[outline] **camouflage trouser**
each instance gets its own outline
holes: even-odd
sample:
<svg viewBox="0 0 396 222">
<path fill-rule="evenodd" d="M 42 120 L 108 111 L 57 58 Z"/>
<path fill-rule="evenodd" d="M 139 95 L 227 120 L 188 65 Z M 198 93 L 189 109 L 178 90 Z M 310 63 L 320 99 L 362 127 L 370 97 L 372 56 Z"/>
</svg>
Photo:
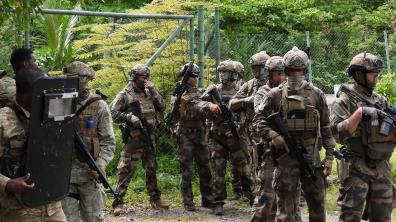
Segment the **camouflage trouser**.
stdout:
<svg viewBox="0 0 396 222">
<path fill-rule="evenodd" d="M 212 193 L 211 188 L 212 180 L 212 176 L 209 165 L 210 165 L 210 154 L 206 143 L 204 139 L 203 130 L 199 129 L 192 129 L 180 128 L 178 132 L 177 139 L 179 147 L 179 155 L 180 169 L 182 178 L 181 183 L 181 192 L 183 199 L 184 205 L 193 205 L 192 179 L 193 161 L 194 160 L 196 164 L 198 170 L 202 203 L 205 204 L 212 204 L 214 199 Z"/>
<path fill-rule="evenodd" d="M 250 136 L 246 134 L 249 132 L 243 132 L 241 135 L 241 139 L 245 145 L 243 149 L 243 153 L 245 154 L 250 171 L 251 177 L 253 181 L 253 185 L 252 189 L 254 190 L 254 188 L 256 184 L 257 174 L 256 175 L 257 167 L 257 161 L 258 163 L 256 152 L 255 154 L 255 149 L 252 144 L 250 140 Z M 242 189 L 241 176 L 238 171 L 238 169 L 233 166 L 232 167 L 231 171 L 232 173 L 232 181 L 231 181 L 234 193 L 241 193 Z"/>
<path fill-rule="evenodd" d="M 62 209 L 61 201 L 59 201 L 49 205 L 31 208 L 25 207 L 20 204 L 11 204 L 9 207 L 3 205 L 6 203 L 2 203 L 0 209 L 0 222 L 10 222 L 8 221 L 17 222 L 67 222 L 66 217 Z"/>
<path fill-rule="evenodd" d="M 366 176 L 366 175 L 355 173 L 351 170 L 349 177 L 342 181 L 339 189 L 340 193 L 338 200 L 338 203 L 341 207 L 341 212 L 339 221 L 346 222 L 354 222 L 361 221 L 361 217 L 363 212 L 365 202 L 367 201 L 368 209 L 369 221 L 382 222 L 390 222 L 391 220 L 393 191 L 392 186 L 392 178 L 390 168 L 388 171 L 376 178 Z"/>
<path fill-rule="evenodd" d="M 252 209 L 253 214 L 251 222 L 274 222 L 276 214 L 277 209 L 276 200 L 276 196 L 275 192 L 273 188 L 273 176 L 275 169 L 274 162 L 269 154 L 270 153 L 266 153 L 263 161 L 261 167 L 258 177 L 258 182 L 260 182 L 258 193 L 256 195 L 254 203 Z M 295 194 L 295 206 L 296 210 L 295 221 L 301 221 L 301 214 L 299 206 L 299 199 L 301 191 L 301 186 L 298 186 L 297 192 Z"/>
<path fill-rule="evenodd" d="M 307 177 L 302 175 L 296 159 L 292 158 L 287 154 L 285 154 L 277 160 L 279 164 L 275 170 L 273 186 L 276 193 L 277 203 L 277 207 L 276 222 L 292 222 L 296 221 L 296 215 L 298 215 L 296 207 L 296 203 L 298 203 L 298 197 L 295 195 L 299 186 L 299 180 L 301 183 L 301 187 L 305 195 L 305 198 L 308 206 L 309 214 L 309 222 L 323 222 L 326 220 L 325 207 L 325 186 L 323 173 L 321 168 L 314 168 L 314 172 L 317 178 L 314 184 Z"/>
<path fill-rule="evenodd" d="M 236 169 L 240 178 L 241 182 L 242 189 L 246 197 L 247 197 L 252 201 L 254 197 L 252 191 L 253 182 L 251 176 L 251 172 L 248 165 L 245 155 L 243 151 L 245 145 L 242 140 L 240 142 L 233 138 L 228 138 L 224 135 L 214 135 L 216 141 L 221 141 L 222 144 L 215 142 L 214 153 L 215 170 L 216 176 L 214 181 L 213 192 L 215 199 L 215 203 L 223 205 L 227 195 L 226 190 L 225 176 L 226 170 L 226 163 L 228 156 L 231 161 L 232 166 Z"/>
<path fill-rule="evenodd" d="M 93 222 L 104 221 L 104 215 L 103 208 L 104 210 L 105 193 L 95 181 L 91 179 L 90 181 L 79 183 L 71 183 L 69 190 L 70 194 L 74 197 L 66 197 L 62 202 L 62 206 L 65 214 L 69 222 L 77 222 L 81 221 L 88 222 Z"/>
<path fill-rule="evenodd" d="M 142 159 L 142 163 L 145 170 L 145 176 L 146 186 L 148 193 L 150 197 L 150 201 L 154 201 L 159 200 L 161 194 L 158 188 L 157 183 L 156 168 L 156 164 L 155 157 L 151 156 L 149 149 L 145 144 L 143 137 L 135 137 L 132 142 L 124 145 L 119 162 L 117 167 L 118 171 L 118 178 L 116 191 L 119 193 L 120 199 L 113 202 L 113 207 L 123 203 L 123 198 L 127 192 L 128 186 L 134 174 L 138 164 Z M 154 144 L 155 139 L 153 136 L 152 140 Z"/>
</svg>

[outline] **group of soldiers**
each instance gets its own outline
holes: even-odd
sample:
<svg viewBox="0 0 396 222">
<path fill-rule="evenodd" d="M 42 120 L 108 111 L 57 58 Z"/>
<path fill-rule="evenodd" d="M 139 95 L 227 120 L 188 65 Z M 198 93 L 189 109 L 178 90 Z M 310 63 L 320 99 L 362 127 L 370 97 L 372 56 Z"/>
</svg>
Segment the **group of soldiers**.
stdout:
<svg viewBox="0 0 396 222">
<path fill-rule="evenodd" d="M 307 203 L 310 221 L 326 221 L 325 201 L 326 187 L 326 177 L 332 173 L 336 141 L 343 146 L 339 165 L 340 191 L 338 202 L 341 207 L 340 221 L 359 222 L 366 207 L 369 221 L 391 221 L 393 190 L 393 182 L 389 160 L 396 142 L 395 114 L 384 97 L 374 92 L 383 67 L 380 58 L 367 52 L 356 55 L 351 61 L 347 69 L 347 74 L 355 80 L 352 90 L 341 92 L 330 113 L 324 92 L 305 79 L 309 64 L 309 56 L 303 51 L 294 47 L 283 56 L 270 56 L 263 51 L 253 55 L 249 61 L 254 78 L 243 83 L 244 67 L 239 61 L 223 60 L 216 69 L 221 83 L 202 89 L 197 87 L 200 69 L 195 63 L 186 64 L 178 74 L 181 79 L 174 94 L 171 121 L 174 126 L 174 140 L 178 147 L 181 178 L 180 188 L 185 211 L 196 211 L 192 189 L 192 182 L 194 161 L 198 172 L 202 207 L 212 209 L 215 215 L 222 216 L 227 195 L 226 188 L 226 166 L 229 159 L 232 170 L 233 199 L 246 198 L 252 208 L 252 221 L 301 221 L 300 208 L 300 196 L 304 196 Z M 75 125 L 102 173 L 114 155 L 115 145 L 113 122 L 120 124 L 124 144 L 118 166 L 117 195 L 112 204 L 115 217 L 125 212 L 124 195 L 141 159 L 145 172 L 145 178 L 151 206 L 155 209 L 169 209 L 169 205 L 161 200 L 161 193 L 157 184 L 155 150 L 158 139 L 157 129 L 158 115 L 166 109 L 163 98 L 150 80 L 150 68 L 143 64 L 136 64 L 131 70 L 131 83 L 120 92 L 109 107 L 100 95 L 90 93 L 88 85 L 95 77 L 95 71 L 84 63 L 76 61 L 64 68 L 63 74 L 79 78 L 78 100 Z M 2 163 L 0 178 L 0 221 L 104 221 L 104 208 L 105 194 L 98 184 L 99 174 L 91 169 L 78 153 L 73 152 L 69 193 L 65 199 L 36 207 L 26 207 L 20 201 L 20 194 L 34 187 L 35 183 L 28 183 L 30 174 L 17 173 L 14 177 L 5 175 Z M 0 161 L 6 154 L 21 160 L 25 149 L 31 105 L 32 89 L 35 81 L 47 75 L 37 66 L 33 52 L 27 49 L 15 49 L 10 60 L 15 73 L 14 79 L 7 76 L 0 70 Z M 320 153 L 322 146 L 325 151 L 322 160 Z"/>
</svg>

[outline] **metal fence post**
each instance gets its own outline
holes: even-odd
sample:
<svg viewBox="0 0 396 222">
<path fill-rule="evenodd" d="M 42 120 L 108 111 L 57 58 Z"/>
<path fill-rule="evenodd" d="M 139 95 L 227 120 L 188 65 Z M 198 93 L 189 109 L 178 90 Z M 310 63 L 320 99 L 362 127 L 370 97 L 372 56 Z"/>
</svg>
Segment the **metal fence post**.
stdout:
<svg viewBox="0 0 396 222">
<path fill-rule="evenodd" d="M 214 16 L 215 22 L 215 40 L 216 58 L 216 66 L 217 68 L 220 62 L 221 56 L 221 52 L 220 27 L 220 22 L 219 7 L 215 7 L 215 12 Z M 216 73 L 216 81 L 218 84 L 219 80 L 219 77 L 217 71 Z"/>
<path fill-rule="evenodd" d="M 194 59 L 194 49 L 195 41 L 194 43 L 195 31 L 194 22 L 194 18 L 190 18 L 190 23 L 189 40 L 189 53 L 190 61 L 193 61 Z"/>
<path fill-rule="evenodd" d="M 386 55 L 387 69 L 388 72 L 391 72 L 390 59 L 389 53 L 389 49 L 388 34 L 386 30 L 382 33 L 384 34 L 384 39 L 385 51 Z"/>
<path fill-rule="evenodd" d="M 308 74 L 308 81 L 311 82 L 312 82 L 312 56 L 311 54 L 309 59 Z M 311 47 L 310 32 L 308 31 L 306 31 L 306 47 L 309 48 Z"/>
<path fill-rule="evenodd" d="M 198 31 L 199 35 L 198 48 L 198 65 L 200 69 L 199 79 L 198 83 L 198 87 L 203 87 L 204 85 L 204 49 L 205 45 L 204 36 L 204 7 L 202 6 L 198 6 Z"/>
</svg>

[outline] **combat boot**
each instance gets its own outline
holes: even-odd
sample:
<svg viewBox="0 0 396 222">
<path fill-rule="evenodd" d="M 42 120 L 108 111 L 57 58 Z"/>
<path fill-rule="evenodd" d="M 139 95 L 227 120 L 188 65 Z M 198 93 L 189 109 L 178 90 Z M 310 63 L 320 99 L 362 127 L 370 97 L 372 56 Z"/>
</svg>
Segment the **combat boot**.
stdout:
<svg viewBox="0 0 396 222">
<path fill-rule="evenodd" d="M 238 191 L 234 192 L 234 193 L 230 198 L 231 201 L 235 201 L 240 199 L 242 195 L 241 192 Z"/>
<path fill-rule="evenodd" d="M 161 201 L 161 199 L 157 199 L 159 200 L 150 201 L 150 203 L 152 207 L 153 208 L 158 210 L 162 209 L 167 210 L 169 209 L 169 204 L 167 204 Z"/>
<path fill-rule="evenodd" d="M 119 215 L 124 213 L 123 204 L 123 200 L 121 199 L 115 199 L 112 204 L 113 210 L 114 208 L 113 214 L 114 212 L 114 216 L 119 216 Z"/>
<path fill-rule="evenodd" d="M 194 211 L 196 211 L 196 208 L 194 204 L 184 204 L 184 209 L 191 212 Z"/>
<path fill-rule="evenodd" d="M 214 215 L 218 216 L 222 216 L 223 214 L 223 205 L 220 204 L 215 206 L 213 211 Z"/>
</svg>

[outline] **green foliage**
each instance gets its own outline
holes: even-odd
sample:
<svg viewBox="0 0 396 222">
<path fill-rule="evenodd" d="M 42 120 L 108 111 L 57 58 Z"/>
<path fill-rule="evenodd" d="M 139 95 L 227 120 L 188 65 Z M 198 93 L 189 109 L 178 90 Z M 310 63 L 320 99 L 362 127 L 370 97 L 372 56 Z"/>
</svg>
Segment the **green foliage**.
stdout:
<svg viewBox="0 0 396 222">
<path fill-rule="evenodd" d="M 376 87 L 376 91 L 387 98 L 388 102 L 395 105 L 396 103 L 396 73 L 386 73 L 382 75 L 381 79 L 378 83 Z"/>
</svg>

